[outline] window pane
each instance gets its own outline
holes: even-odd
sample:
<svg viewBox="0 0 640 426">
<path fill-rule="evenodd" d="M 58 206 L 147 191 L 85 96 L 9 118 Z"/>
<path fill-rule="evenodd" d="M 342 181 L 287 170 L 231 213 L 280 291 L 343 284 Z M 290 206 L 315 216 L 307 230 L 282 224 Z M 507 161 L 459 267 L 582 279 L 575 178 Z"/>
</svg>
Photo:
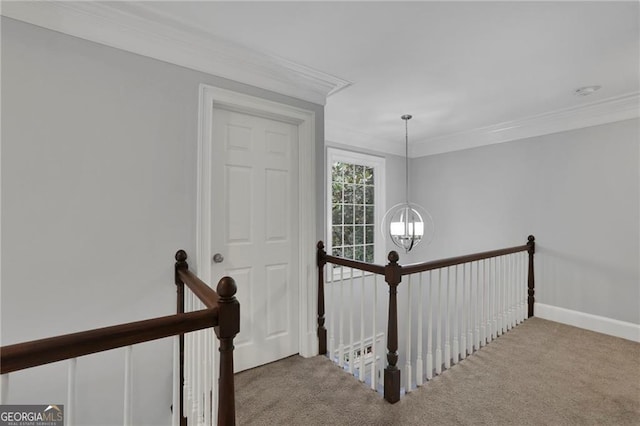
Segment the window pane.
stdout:
<svg viewBox="0 0 640 426">
<path fill-rule="evenodd" d="M 354 249 L 354 260 L 364 261 L 364 246 L 356 246 Z"/>
<path fill-rule="evenodd" d="M 341 163 L 337 162 L 333 164 L 332 169 L 332 181 L 340 183 L 344 181 L 343 175 L 345 166 L 344 163 Z"/>
<path fill-rule="evenodd" d="M 333 226 L 332 237 L 332 246 L 335 247 L 342 246 L 342 226 Z"/>
<path fill-rule="evenodd" d="M 353 245 L 354 243 L 354 233 L 353 226 L 345 226 L 344 229 L 344 244 L 347 245 Z"/>
<path fill-rule="evenodd" d="M 374 204 L 374 187 L 372 186 L 366 186 L 365 189 L 365 204 L 372 205 Z"/>
<path fill-rule="evenodd" d="M 344 190 L 345 188 L 344 195 L 344 203 L 350 204 L 354 203 L 354 185 L 350 184 L 346 184 Z"/>
<path fill-rule="evenodd" d="M 344 206 L 344 223 L 347 224 L 353 224 L 354 222 L 354 212 L 353 205 L 349 204 Z"/>
<path fill-rule="evenodd" d="M 354 204 L 364 204 L 365 202 L 364 186 L 360 185 L 358 185 L 354 187 Z"/>
<path fill-rule="evenodd" d="M 332 183 L 332 204 L 341 203 L 342 201 L 342 196 L 343 184 L 341 183 L 336 182 Z"/>
<path fill-rule="evenodd" d="M 365 215 L 364 206 L 360 205 L 355 205 L 354 208 L 354 223 L 357 224 L 364 224 L 365 222 Z"/>
<path fill-rule="evenodd" d="M 361 245 L 365 243 L 364 239 L 365 235 L 365 230 L 364 226 L 356 226 L 355 229 L 355 233 L 354 237 L 356 246 L 357 245 Z"/>
<path fill-rule="evenodd" d="M 343 212 L 343 205 L 339 204 L 337 204 L 333 206 L 332 217 L 332 223 L 335 224 L 341 224 L 343 220 L 342 216 Z"/>
<path fill-rule="evenodd" d="M 351 247 L 344 247 L 343 252 L 343 257 L 349 259 L 353 259 L 353 247 L 349 246 Z"/>
<path fill-rule="evenodd" d="M 363 184 L 365 179 L 364 178 L 364 173 L 365 167 L 363 166 L 357 165 L 355 166 L 354 183 L 359 184 Z"/>
<path fill-rule="evenodd" d="M 374 246 L 372 245 L 369 245 L 365 246 L 365 261 L 369 263 L 373 263 L 374 261 Z"/>
<path fill-rule="evenodd" d="M 374 206 L 366 206 L 365 209 L 365 223 L 370 224 L 374 224 Z"/>
<path fill-rule="evenodd" d="M 345 164 L 344 171 L 344 181 L 347 183 L 353 183 L 354 181 L 354 175 L 353 177 L 354 170 L 354 166 L 350 164 Z"/>
<path fill-rule="evenodd" d="M 335 246 L 332 250 L 332 255 L 338 257 L 342 257 L 343 252 L 342 248 L 335 248 Z"/>
<path fill-rule="evenodd" d="M 370 225 L 366 226 L 365 238 L 365 242 L 368 244 L 370 244 L 374 242 L 374 226 L 368 226 Z"/>
<path fill-rule="evenodd" d="M 365 183 L 369 185 L 373 185 L 374 183 L 374 169 L 370 167 L 365 167 L 364 175 L 365 177 Z"/>
</svg>

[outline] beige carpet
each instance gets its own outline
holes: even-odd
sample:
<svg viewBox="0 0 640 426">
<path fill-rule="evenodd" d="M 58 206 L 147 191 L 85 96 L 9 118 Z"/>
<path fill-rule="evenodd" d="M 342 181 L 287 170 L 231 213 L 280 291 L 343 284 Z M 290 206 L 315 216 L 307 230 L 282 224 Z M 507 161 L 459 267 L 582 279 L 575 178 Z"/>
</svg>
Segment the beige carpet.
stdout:
<svg viewBox="0 0 640 426">
<path fill-rule="evenodd" d="M 296 356 L 236 375 L 238 425 L 640 425 L 640 344 L 536 318 L 532 318 L 403 398 L 392 406 L 347 373 L 340 370 L 325 357 L 306 359 Z"/>
</svg>

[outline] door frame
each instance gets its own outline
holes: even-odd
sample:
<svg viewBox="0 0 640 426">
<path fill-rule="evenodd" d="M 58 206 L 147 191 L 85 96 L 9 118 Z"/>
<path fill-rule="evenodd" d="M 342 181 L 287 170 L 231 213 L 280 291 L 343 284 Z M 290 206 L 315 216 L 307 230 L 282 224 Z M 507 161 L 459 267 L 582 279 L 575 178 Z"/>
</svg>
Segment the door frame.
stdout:
<svg viewBox="0 0 640 426">
<path fill-rule="evenodd" d="M 300 356 L 307 357 L 318 355 L 318 343 L 315 331 L 315 319 L 317 314 L 315 306 L 315 291 L 317 284 L 315 258 L 315 237 L 316 223 L 315 194 L 316 190 L 315 173 L 315 112 L 253 96 L 228 90 L 205 84 L 200 84 L 199 93 L 197 167 L 196 232 L 196 263 L 195 268 L 201 278 L 215 288 L 217 284 L 212 281 L 210 264 L 213 254 L 211 243 L 212 167 L 212 148 L 213 108 L 222 108 L 234 111 L 287 122 L 298 126 L 298 221 L 299 225 L 298 240 L 299 266 L 298 264 L 299 350 Z M 243 300 L 239 300 L 241 308 Z"/>
</svg>

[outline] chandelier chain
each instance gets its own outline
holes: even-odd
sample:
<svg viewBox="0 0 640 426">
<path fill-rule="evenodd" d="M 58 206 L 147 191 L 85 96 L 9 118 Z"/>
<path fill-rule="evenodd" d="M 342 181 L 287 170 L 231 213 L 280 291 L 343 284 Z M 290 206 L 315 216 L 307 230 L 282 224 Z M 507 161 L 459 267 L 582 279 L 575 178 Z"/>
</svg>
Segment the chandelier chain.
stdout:
<svg viewBox="0 0 640 426">
<path fill-rule="evenodd" d="M 404 115 L 401 117 L 405 122 L 405 200 L 407 205 L 409 205 L 409 168 L 408 145 L 408 120 L 413 117 L 410 115 Z"/>
</svg>

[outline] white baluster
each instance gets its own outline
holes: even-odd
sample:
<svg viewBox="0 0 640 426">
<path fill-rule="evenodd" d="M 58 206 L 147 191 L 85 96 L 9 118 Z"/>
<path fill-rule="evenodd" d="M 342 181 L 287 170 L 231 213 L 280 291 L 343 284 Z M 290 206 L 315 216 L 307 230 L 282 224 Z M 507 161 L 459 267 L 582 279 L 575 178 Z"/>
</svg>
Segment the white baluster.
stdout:
<svg viewBox="0 0 640 426">
<path fill-rule="evenodd" d="M 453 356 L 452 363 L 455 364 L 460 360 L 459 329 L 459 321 L 458 321 L 461 309 L 459 305 L 460 301 L 459 294 L 458 277 L 457 270 L 458 268 L 456 264 L 453 268 L 453 279 L 452 284 L 450 280 L 450 284 L 454 295 L 453 312 Z"/>
<path fill-rule="evenodd" d="M 476 350 L 480 349 L 481 345 L 481 338 L 480 327 L 482 319 L 482 292 L 480 276 L 480 263 L 479 260 L 476 264 L 477 269 L 475 291 L 475 341 L 475 348 Z"/>
<path fill-rule="evenodd" d="M 507 270 L 508 264 L 506 256 L 501 256 L 501 268 L 502 272 L 501 276 L 502 288 L 502 311 L 503 315 L 502 323 L 503 335 L 508 329 L 508 298 L 507 293 L 508 289 L 507 278 Z"/>
<path fill-rule="evenodd" d="M 329 289 L 329 309 L 327 309 L 330 326 L 328 332 L 329 336 L 328 341 L 328 352 L 330 360 L 335 361 L 335 355 L 336 351 L 335 342 L 335 330 L 337 325 L 336 322 L 336 309 L 335 292 L 334 288 L 335 286 L 335 282 L 333 279 L 333 265 L 327 262 L 326 269 L 326 274 L 325 276 L 330 284 Z"/>
<path fill-rule="evenodd" d="M 514 288 L 513 299 L 513 314 L 514 324 L 516 325 L 520 324 L 520 270 L 519 253 L 515 253 L 513 256 L 513 284 Z"/>
<path fill-rule="evenodd" d="M 8 403 L 9 383 L 9 374 L 2 374 L 4 375 L 0 375 L 0 405 L 4 405 Z"/>
<path fill-rule="evenodd" d="M 353 268 L 350 268 L 349 291 L 350 295 L 349 300 L 347 307 L 349 314 L 349 355 L 348 370 L 350 374 L 354 375 L 354 361 L 356 350 L 354 336 L 353 308 L 354 304 L 354 287 L 353 280 L 354 272 Z"/>
<path fill-rule="evenodd" d="M 172 426 L 180 426 L 180 385 L 181 387 L 180 378 L 180 363 L 179 356 L 180 358 L 179 343 L 180 339 L 179 335 L 173 336 L 173 364 L 172 387 Z"/>
<path fill-rule="evenodd" d="M 191 371 L 192 371 L 193 343 L 193 333 L 187 333 L 185 336 L 185 341 L 184 348 L 185 352 L 184 357 L 184 385 L 183 398 L 184 396 L 183 415 L 186 417 L 190 417 L 192 405 L 192 398 L 193 394 L 192 389 L 193 385 Z M 190 291 L 185 299 L 185 312 L 189 312 L 193 311 L 194 301 L 194 296 Z"/>
<path fill-rule="evenodd" d="M 520 296 L 521 310 L 520 317 L 524 321 L 527 317 L 527 304 L 528 288 L 527 279 L 528 261 L 529 259 L 526 251 L 522 253 L 522 258 L 521 262 L 522 266 L 522 280 L 520 283 L 522 293 Z"/>
<path fill-rule="evenodd" d="M 489 271 L 488 272 L 488 284 L 489 288 L 488 293 L 488 305 L 487 332 L 488 338 L 487 343 L 489 343 L 493 340 L 495 336 L 494 331 L 494 307 L 495 299 L 494 290 L 495 292 L 494 286 L 495 282 L 494 278 L 495 264 L 495 258 L 490 258 L 488 262 Z"/>
<path fill-rule="evenodd" d="M 210 426 L 212 423 L 212 413 L 211 409 L 212 405 L 212 394 L 213 390 L 212 373 L 213 368 L 212 361 L 212 338 L 213 338 L 211 330 L 207 329 L 208 330 L 203 330 L 205 346 L 204 357 L 204 409 L 204 421 L 205 425 Z"/>
<path fill-rule="evenodd" d="M 506 262 L 505 272 L 506 280 L 505 278 L 506 290 L 506 300 L 507 308 L 506 306 L 507 316 L 507 330 L 510 330 L 512 327 L 512 319 L 513 315 L 512 308 L 512 289 L 513 287 L 511 269 L 511 257 L 512 256 L 508 255 L 504 257 Z"/>
<path fill-rule="evenodd" d="M 466 319 L 467 314 L 466 301 L 466 264 L 462 264 L 462 293 L 461 310 L 460 333 L 460 359 L 462 360 L 466 358 Z"/>
<path fill-rule="evenodd" d="M 497 300 L 498 300 L 497 304 L 498 316 L 497 314 L 498 320 L 498 336 L 502 336 L 502 327 L 504 323 L 502 321 L 502 306 L 503 308 L 502 299 L 502 257 L 497 257 L 496 260 L 496 276 L 497 280 L 496 285 Z"/>
<path fill-rule="evenodd" d="M 344 309 L 345 302 L 344 301 L 344 266 L 340 266 L 340 289 L 339 296 L 340 294 L 339 313 L 339 341 L 338 360 L 338 364 L 340 368 L 344 368 Z"/>
<path fill-rule="evenodd" d="M 504 275 L 505 265 L 505 260 L 502 256 L 499 258 L 500 264 L 499 272 L 500 280 L 500 321 L 499 330 L 500 334 L 504 334 L 506 330 L 505 311 L 505 279 Z"/>
<path fill-rule="evenodd" d="M 418 287 L 419 285 L 418 299 L 417 332 L 417 346 L 416 373 L 416 386 L 422 386 L 423 382 L 423 345 L 422 341 L 423 325 L 423 299 L 424 295 L 423 284 L 423 274 L 420 272 L 419 277 Z"/>
<path fill-rule="evenodd" d="M 359 380 L 364 383 L 366 374 L 365 367 L 365 322 L 364 318 L 365 304 L 365 282 L 364 284 L 365 276 L 362 272 L 361 277 L 360 309 L 360 351 L 359 374 Z"/>
<path fill-rule="evenodd" d="M 511 274 L 510 267 L 511 269 L 510 259 L 510 255 L 505 255 L 504 258 L 505 263 L 504 267 L 505 285 L 505 302 L 506 324 L 506 329 L 508 332 L 511 328 L 511 316 L 512 312 L 511 305 L 511 298 L 512 284 L 510 280 Z"/>
<path fill-rule="evenodd" d="M 192 366 L 191 371 L 192 393 L 191 418 L 191 422 L 198 424 L 199 418 L 200 384 L 199 377 L 200 379 L 199 368 L 199 359 L 200 345 L 199 332 L 192 332 L 193 345 L 192 350 Z M 199 308 L 199 302 L 195 300 L 194 309 Z"/>
<path fill-rule="evenodd" d="M 470 322 L 470 330 L 471 342 L 469 345 L 470 351 L 470 355 L 473 351 L 478 349 L 477 341 L 479 332 L 478 331 L 478 324 L 477 319 L 478 311 L 477 307 L 479 278 L 479 262 L 475 262 L 475 274 L 472 275 L 473 279 L 470 290 L 471 298 L 471 306 L 472 316 Z M 472 270 L 474 265 L 472 262 L 471 266 Z"/>
<path fill-rule="evenodd" d="M 467 295 L 468 293 L 467 312 L 468 310 L 467 321 L 467 352 L 469 356 L 473 354 L 473 304 L 472 290 L 473 286 L 473 263 L 469 263 L 469 285 Z"/>
<path fill-rule="evenodd" d="M 470 274 L 471 272 L 469 294 L 470 295 L 469 308 L 470 316 L 469 321 L 468 340 L 469 354 L 470 356 L 477 347 L 475 344 L 477 335 L 478 334 L 475 330 L 476 326 L 477 306 L 478 265 L 478 261 L 470 264 Z M 474 271 L 474 265 L 475 267 L 475 274 Z"/>
<path fill-rule="evenodd" d="M 467 356 L 471 356 L 473 352 L 473 310 L 473 280 L 474 276 L 473 269 L 473 263 L 469 263 L 469 274 L 467 292 L 467 306 L 466 310 L 467 314 L 466 323 L 467 338 L 466 339 L 467 347 L 466 345 Z"/>
<path fill-rule="evenodd" d="M 498 315 L 498 290 L 497 267 L 498 259 L 494 257 L 492 260 L 492 275 L 491 283 L 492 291 L 491 304 L 492 332 L 492 340 L 498 337 L 498 325 L 497 321 Z"/>
<path fill-rule="evenodd" d="M 504 317 L 503 330 L 505 333 L 510 330 L 509 307 L 509 263 L 508 254 L 502 257 L 503 267 L 502 265 L 503 275 L 504 303 Z"/>
<path fill-rule="evenodd" d="M 487 269 L 486 264 L 487 260 L 483 258 L 482 263 L 482 284 L 480 288 L 480 329 L 480 347 L 484 347 L 486 343 L 487 335 L 486 335 L 487 301 Z"/>
<path fill-rule="evenodd" d="M 204 337 L 205 330 L 200 330 L 198 333 L 199 340 L 198 363 L 198 425 L 204 425 L 204 412 L 206 411 L 204 402 L 205 386 L 205 350 L 206 352 L 205 335 Z"/>
<path fill-rule="evenodd" d="M 406 322 L 405 331 L 406 329 L 406 337 L 405 341 L 406 345 L 405 349 L 405 378 L 406 382 L 405 387 L 405 392 L 408 393 L 412 391 L 412 378 L 411 353 L 412 355 L 411 346 L 411 341 L 412 333 L 411 335 L 412 321 L 412 283 L 411 276 L 409 274 L 407 286 L 407 299 Z"/>
<path fill-rule="evenodd" d="M 377 325 L 377 297 L 378 275 L 374 273 L 373 294 L 372 324 L 373 333 L 372 350 L 371 377 L 371 389 L 375 391 L 377 388 Z"/>
<path fill-rule="evenodd" d="M 212 386 L 213 390 L 212 395 L 212 424 L 217 424 L 218 414 L 218 402 L 219 392 L 218 385 L 219 381 L 218 377 L 219 373 L 219 342 L 215 334 L 211 334 L 212 344 Z"/>
<path fill-rule="evenodd" d="M 486 344 L 490 343 L 493 339 L 493 313 L 492 309 L 493 305 L 493 266 L 493 259 L 489 258 L 486 265 L 487 269 L 486 276 L 487 274 L 487 292 L 486 303 L 487 307 L 486 326 L 486 335 L 487 339 Z"/>
<path fill-rule="evenodd" d="M 506 329 L 508 332 L 511 328 L 510 315 L 511 317 L 510 307 L 511 287 L 509 279 L 510 275 L 510 265 L 509 256 L 505 254 L 504 259 L 504 274 L 505 280 L 504 278 L 505 288 L 505 313 Z"/>
<path fill-rule="evenodd" d="M 124 381 L 124 406 L 123 425 L 128 426 L 132 425 L 132 393 L 133 389 L 132 366 L 132 346 L 127 346 L 125 349 L 125 358 Z"/>
<path fill-rule="evenodd" d="M 442 269 L 438 269 L 438 295 L 436 307 L 436 319 L 437 323 L 436 332 L 436 345 L 435 370 L 436 374 L 441 374 L 442 370 L 442 348 L 441 344 L 442 340 L 442 292 Z"/>
<path fill-rule="evenodd" d="M 516 323 L 519 324 L 521 323 L 521 303 L 520 305 L 521 297 L 521 282 L 520 280 L 521 274 L 520 270 L 521 266 L 521 253 L 517 253 L 515 256 L 515 260 L 516 266 L 515 275 L 516 303 L 515 311 L 516 313 Z"/>
<path fill-rule="evenodd" d="M 514 254 L 509 255 L 510 261 L 510 288 L 511 288 L 510 292 L 511 296 L 510 298 L 511 314 L 510 319 L 512 328 L 516 326 L 517 297 L 516 291 L 517 287 L 517 277 L 515 259 L 516 261 L 516 255 Z"/>
<path fill-rule="evenodd" d="M 428 271 L 427 304 L 427 344 L 426 367 L 426 377 L 429 381 L 433 376 L 433 354 L 432 347 L 433 321 L 432 323 L 433 297 L 432 275 L 432 270 Z"/>
<path fill-rule="evenodd" d="M 76 404 L 77 398 L 76 399 L 77 391 L 76 393 L 77 385 L 76 375 L 77 363 L 77 358 L 72 358 L 68 360 L 67 395 L 67 404 L 65 408 L 65 423 L 67 426 L 71 426 L 75 425 Z"/>
<path fill-rule="evenodd" d="M 444 368 L 448 370 L 451 366 L 451 344 L 450 346 L 451 335 L 450 331 L 451 325 L 451 321 L 450 317 L 451 313 L 450 301 L 451 297 L 450 284 L 450 268 L 447 268 L 447 278 L 445 286 L 445 306 L 444 304 L 445 312 L 444 316 L 445 328 L 444 355 Z"/>
</svg>

